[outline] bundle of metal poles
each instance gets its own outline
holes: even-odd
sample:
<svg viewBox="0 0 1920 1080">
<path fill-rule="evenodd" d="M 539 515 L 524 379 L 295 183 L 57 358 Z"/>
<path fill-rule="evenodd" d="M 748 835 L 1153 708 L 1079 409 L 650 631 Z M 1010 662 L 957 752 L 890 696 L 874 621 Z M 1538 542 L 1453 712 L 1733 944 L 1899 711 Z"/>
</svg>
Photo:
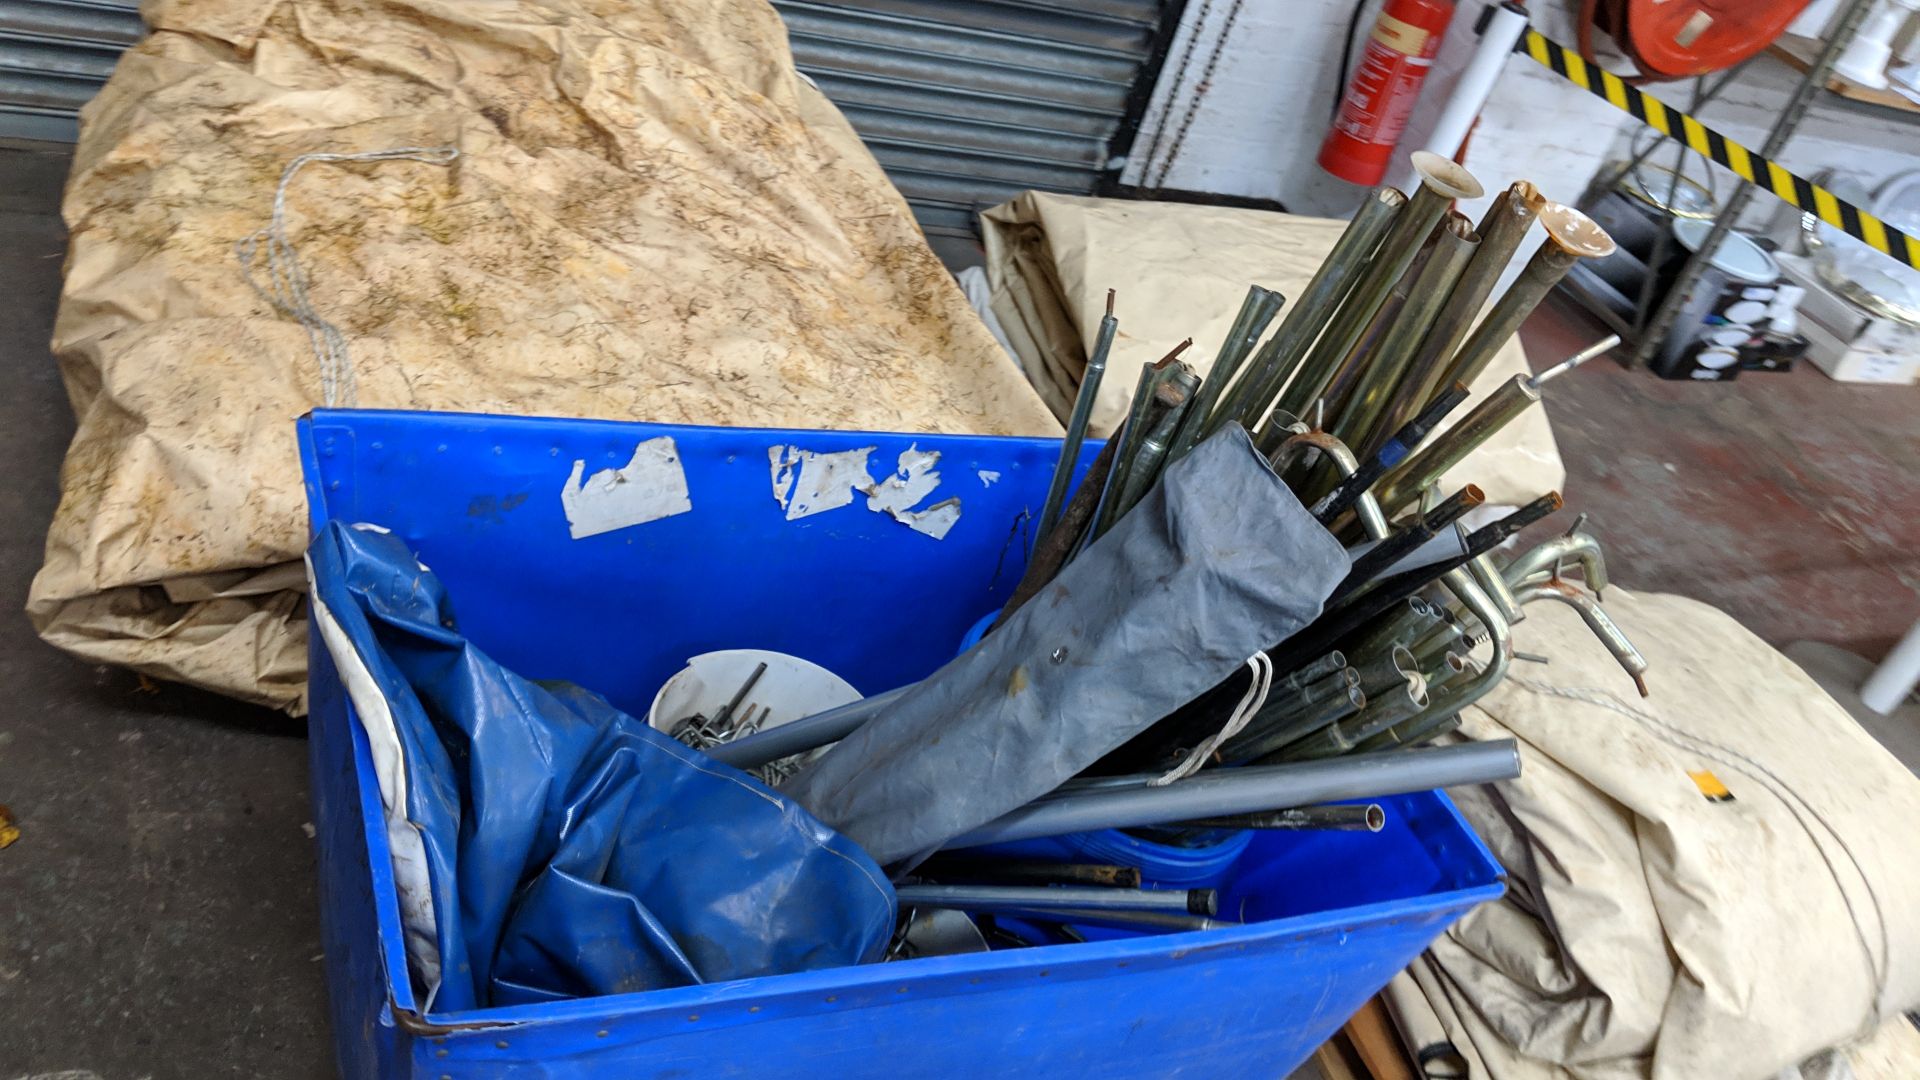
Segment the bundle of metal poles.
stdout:
<svg viewBox="0 0 1920 1080">
<path fill-rule="evenodd" d="M 1643 690 L 1645 663 L 1597 604 L 1607 577 L 1597 543 L 1575 527 L 1501 567 L 1495 549 L 1562 506 L 1552 491 L 1468 529 L 1468 514 L 1489 515 L 1482 490 L 1468 482 L 1443 491 L 1441 480 L 1497 431 L 1540 399 L 1543 384 L 1619 343 L 1611 337 L 1538 374 L 1517 376 L 1475 402 L 1467 389 L 1557 280 L 1581 259 L 1605 257 L 1613 243 L 1593 221 L 1514 182 L 1476 224 L 1452 209 L 1455 200 L 1478 197 L 1482 186 L 1458 164 L 1418 152 L 1419 189 L 1409 195 L 1383 187 L 1367 197 L 1320 269 L 1282 318 L 1282 296 L 1253 285 L 1204 378 L 1180 358 L 1191 340 L 1141 368 L 1124 424 L 1080 471 L 1087 422 L 1119 326 L 1112 294 L 1086 369 L 1025 573 L 1000 617 L 1004 621 L 1141 500 L 1171 463 L 1226 425 L 1240 424 L 1313 516 L 1349 547 L 1350 570 L 1313 623 L 1267 650 L 1273 673 L 1259 708 L 1243 708 L 1252 674 L 1239 673 L 1159 722 L 1053 793 L 949 842 L 947 850 L 1104 828 L 1148 829 L 1155 839 L 1203 843 L 1223 829 L 1380 829 L 1385 818 L 1374 797 L 1515 776 L 1519 762 L 1511 741 L 1428 747 L 1504 677 L 1514 656 L 1511 628 L 1529 603 L 1547 599 L 1574 607 Z M 1140 880 L 1115 867 L 1027 867 L 942 856 L 930 864 L 915 903 L 1032 914 L 1067 909 L 1136 925 L 1188 925 L 1212 916 L 1176 896 L 1121 896 Z M 715 758 L 749 768 L 841 738 L 889 706 L 886 694 L 712 749 Z M 1536 220 L 1547 237 L 1502 295 L 1493 292 Z M 1561 575 L 1577 565 L 1592 596 Z"/>
</svg>

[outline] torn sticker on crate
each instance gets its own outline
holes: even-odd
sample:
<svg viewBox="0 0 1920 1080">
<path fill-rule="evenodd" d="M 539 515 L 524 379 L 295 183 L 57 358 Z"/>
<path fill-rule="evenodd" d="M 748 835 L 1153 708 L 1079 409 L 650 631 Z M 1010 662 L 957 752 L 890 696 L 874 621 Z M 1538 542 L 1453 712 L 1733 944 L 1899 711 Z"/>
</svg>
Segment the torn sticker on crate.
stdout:
<svg viewBox="0 0 1920 1080">
<path fill-rule="evenodd" d="M 869 447 L 830 453 L 807 451 L 791 445 L 769 447 L 774 496 L 790 521 L 851 504 L 854 490 L 871 483 L 867 468 L 867 458 L 875 448 Z"/>
<path fill-rule="evenodd" d="M 675 443 L 669 435 L 640 442 L 625 467 L 600 470 L 583 480 L 586 462 L 577 458 L 560 495 L 572 538 L 577 540 L 691 511 L 692 507 L 686 478 Z"/>
<path fill-rule="evenodd" d="M 914 444 L 898 455 L 896 469 L 884 479 L 876 482 L 869 473 L 868 460 L 875 447 L 827 453 L 804 450 L 794 445 L 775 445 L 768 450 L 774 497 L 790 521 L 852 504 L 856 493 L 867 495 L 867 509 L 884 514 L 933 539 L 943 539 L 960 517 L 961 500 L 954 496 L 914 510 L 936 491 L 941 477 L 935 468 L 941 455 L 936 451 L 922 451 Z"/>
</svg>

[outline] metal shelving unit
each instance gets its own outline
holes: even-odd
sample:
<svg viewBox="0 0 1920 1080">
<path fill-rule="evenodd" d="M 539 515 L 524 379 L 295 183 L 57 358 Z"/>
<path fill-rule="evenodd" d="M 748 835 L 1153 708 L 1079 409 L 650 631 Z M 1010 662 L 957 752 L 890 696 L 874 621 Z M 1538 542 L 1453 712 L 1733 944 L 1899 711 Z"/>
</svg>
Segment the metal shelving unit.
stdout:
<svg viewBox="0 0 1920 1080">
<path fill-rule="evenodd" d="M 1717 250 L 1757 190 L 1755 185 L 1742 179 L 1724 206 L 1718 207 L 1705 240 L 1680 263 L 1668 281 L 1659 280 L 1672 253 L 1670 236 L 1665 231 L 1655 238 L 1651 255 L 1643 260 L 1631 255 L 1646 272 L 1636 297 L 1627 298 L 1591 267 L 1578 267 L 1563 283 L 1561 290 L 1622 336 L 1629 346 L 1615 354 L 1627 366 L 1645 366 L 1661 348 L 1712 255 Z M 1805 117 L 1814 99 L 1825 91 L 1833 65 L 1872 8 L 1875 0 L 1851 0 L 1823 48 L 1809 63 L 1758 152 L 1776 159 Z M 1662 138 L 1645 153 L 1617 167 L 1602 170 L 1581 202 L 1590 207 L 1617 190 L 1631 168 L 1674 140 Z M 1703 77 L 1695 83 L 1694 110 L 1711 102 L 1745 67 L 1744 63 L 1725 73 L 1711 87 Z"/>
</svg>

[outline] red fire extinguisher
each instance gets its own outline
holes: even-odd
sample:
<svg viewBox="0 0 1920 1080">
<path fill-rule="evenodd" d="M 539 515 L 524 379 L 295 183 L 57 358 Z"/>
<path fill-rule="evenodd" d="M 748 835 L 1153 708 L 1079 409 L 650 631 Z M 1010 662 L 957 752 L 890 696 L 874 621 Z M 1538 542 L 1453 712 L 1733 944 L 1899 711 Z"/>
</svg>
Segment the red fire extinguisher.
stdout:
<svg viewBox="0 0 1920 1080">
<path fill-rule="evenodd" d="M 1345 92 L 1339 111 L 1318 155 L 1319 164 L 1330 174 L 1355 184 L 1370 185 L 1380 183 L 1455 9 L 1451 0 L 1388 0 L 1377 20 Z"/>
</svg>

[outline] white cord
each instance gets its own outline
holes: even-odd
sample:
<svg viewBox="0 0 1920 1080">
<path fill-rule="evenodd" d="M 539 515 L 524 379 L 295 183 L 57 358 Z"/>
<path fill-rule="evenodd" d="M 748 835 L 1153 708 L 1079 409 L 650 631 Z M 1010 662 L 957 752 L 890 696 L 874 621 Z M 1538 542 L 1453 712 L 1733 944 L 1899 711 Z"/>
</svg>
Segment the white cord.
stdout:
<svg viewBox="0 0 1920 1080">
<path fill-rule="evenodd" d="M 409 160 L 444 166 L 460 156 L 457 147 L 406 147 L 352 154 L 314 153 L 297 156 L 283 170 L 276 190 L 269 224 L 235 243 L 234 250 L 248 285 L 277 311 L 298 321 L 306 331 L 319 369 L 323 404 L 352 406 L 356 399 L 356 386 L 349 348 L 342 333 L 314 309 L 308 298 L 308 278 L 286 233 L 286 206 L 288 190 L 296 174 L 307 164 L 317 162 L 339 163 L 396 160 Z M 255 275 L 255 261 L 262 242 L 266 245 L 267 286 L 263 287 Z"/>
<path fill-rule="evenodd" d="M 1271 659 L 1263 652 L 1255 652 L 1246 662 L 1252 673 L 1251 684 L 1233 713 L 1222 728 L 1204 744 L 1196 748 L 1172 770 L 1148 783 L 1150 787 L 1164 786 L 1185 778 L 1199 769 L 1221 745 L 1241 731 L 1262 708 L 1270 691 L 1274 671 Z"/>
</svg>

